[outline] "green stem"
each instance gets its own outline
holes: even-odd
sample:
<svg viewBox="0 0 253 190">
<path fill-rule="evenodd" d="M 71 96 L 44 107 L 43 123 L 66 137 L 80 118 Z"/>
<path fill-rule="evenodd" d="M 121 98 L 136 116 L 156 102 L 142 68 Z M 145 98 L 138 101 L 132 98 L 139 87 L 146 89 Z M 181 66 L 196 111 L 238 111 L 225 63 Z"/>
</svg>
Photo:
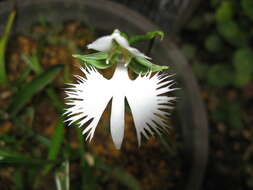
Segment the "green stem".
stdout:
<svg viewBox="0 0 253 190">
<path fill-rule="evenodd" d="M 153 38 L 149 40 L 148 49 L 147 47 L 146 55 L 150 56 L 152 49 L 155 43 L 155 37 L 153 37 Z"/>
</svg>

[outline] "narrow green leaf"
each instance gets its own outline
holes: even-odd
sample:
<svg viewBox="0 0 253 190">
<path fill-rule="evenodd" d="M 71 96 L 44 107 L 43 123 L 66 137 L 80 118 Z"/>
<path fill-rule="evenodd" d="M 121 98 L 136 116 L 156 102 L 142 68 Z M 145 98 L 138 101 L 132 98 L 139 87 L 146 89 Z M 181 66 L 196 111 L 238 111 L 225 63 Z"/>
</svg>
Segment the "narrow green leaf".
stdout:
<svg viewBox="0 0 253 190">
<path fill-rule="evenodd" d="M 31 56 L 27 57 L 29 56 L 22 55 L 21 57 L 24 62 L 33 70 L 38 74 L 42 72 L 42 69 L 39 63 L 38 57 L 36 52 L 33 52 Z"/>
<path fill-rule="evenodd" d="M 98 69 L 106 69 L 112 66 L 113 64 L 113 62 L 111 62 L 108 64 L 105 63 L 105 60 L 104 62 L 96 60 L 88 59 L 83 62 L 81 63 L 87 64 L 93 66 Z"/>
<path fill-rule="evenodd" d="M 42 90 L 45 86 L 52 82 L 62 67 L 62 65 L 56 65 L 49 68 L 39 75 L 34 79 L 30 82 L 26 84 L 18 91 L 14 97 L 13 101 L 8 109 L 8 110 L 11 115 L 12 116 L 16 115 L 23 107 L 26 103 L 28 103 L 31 98 L 37 93 Z"/>
<path fill-rule="evenodd" d="M 168 69 L 170 67 L 166 66 L 161 66 L 153 64 L 149 61 L 146 59 L 142 57 L 134 57 L 134 61 L 136 62 L 131 62 L 128 67 L 136 73 L 139 74 L 146 74 L 148 72 L 155 72 Z"/>
<path fill-rule="evenodd" d="M 101 159 L 96 158 L 95 165 L 95 167 L 104 171 L 118 179 L 119 181 L 130 189 L 135 190 L 139 190 L 141 189 L 139 184 L 137 180 L 130 174 L 124 170 L 120 168 L 113 166 L 103 162 Z"/>
<path fill-rule="evenodd" d="M 54 161 L 44 160 L 37 158 L 31 158 L 21 153 L 16 152 L 2 149 L 1 151 L 0 149 L 0 164 L 18 165 L 22 165 L 20 166 L 27 165 L 40 165 L 56 163 L 58 162 Z"/>
<path fill-rule="evenodd" d="M 108 64 L 107 65 L 105 60 L 108 58 L 109 55 L 107 53 L 101 52 L 97 52 L 99 53 L 95 53 L 86 55 L 71 55 L 74 57 L 82 61 L 82 63 L 90 65 L 95 67 L 96 68 L 101 69 L 105 69 L 111 67 L 113 64 L 113 62 L 111 62 Z"/>
<path fill-rule="evenodd" d="M 94 53 L 85 55 L 80 55 L 76 54 L 72 55 L 73 57 L 83 61 L 86 61 L 87 59 L 90 60 L 90 59 L 95 60 L 103 60 L 107 59 L 108 55 L 107 53 L 103 52 L 96 52 L 98 53 Z"/>
<path fill-rule="evenodd" d="M 139 74 L 145 74 L 149 72 L 150 70 L 146 67 L 140 64 L 138 64 L 131 62 L 128 66 L 128 68 L 134 72 L 134 73 Z"/>
<path fill-rule="evenodd" d="M 30 57 L 23 55 L 22 54 L 22 58 L 24 61 L 29 67 L 31 69 L 38 75 L 43 71 L 43 69 L 40 64 L 38 59 L 38 55 L 35 51 Z M 56 110 L 60 113 L 62 113 L 63 107 L 64 107 L 61 101 L 58 97 L 53 88 L 50 87 L 46 89 L 47 96 L 52 100 L 52 103 Z M 64 71 L 67 69 L 67 64 L 64 68 Z M 64 77 L 68 77 L 69 76 L 65 76 Z M 64 72 L 64 76 L 65 75 L 65 72 Z"/>
<path fill-rule="evenodd" d="M 64 72 L 63 70 L 64 74 L 63 75 L 64 83 L 69 83 L 71 81 L 70 76 L 71 75 L 70 70 L 69 64 L 66 64 L 64 67 Z"/>
<path fill-rule="evenodd" d="M 68 190 L 70 189 L 69 176 L 69 163 L 70 162 L 67 161 L 63 162 L 61 167 L 57 170 L 55 174 L 55 178 L 57 190 Z"/>
<path fill-rule="evenodd" d="M 15 152 L 10 151 L 1 149 L 0 152 L 0 160 L 2 160 L 6 158 L 18 158 L 16 159 L 20 158 L 23 158 L 24 157 L 21 153 Z"/>
<path fill-rule="evenodd" d="M 138 35 L 134 36 L 129 39 L 129 43 L 132 44 L 138 42 L 138 41 L 149 40 L 157 36 L 159 36 L 161 40 L 164 38 L 164 32 L 163 32 L 159 30 L 155 31 L 149 32 L 143 35 Z"/>
<path fill-rule="evenodd" d="M 24 189 L 24 185 L 23 180 L 24 182 L 22 168 L 18 168 L 18 170 L 17 168 L 14 174 L 13 179 L 15 185 L 15 189 L 17 190 L 21 190 Z"/>
<path fill-rule="evenodd" d="M 55 89 L 51 87 L 48 87 L 46 90 L 47 95 L 51 101 L 52 103 L 52 104 L 57 111 L 57 112 L 61 114 L 63 113 L 64 105 L 60 99 L 55 91 Z"/>
<path fill-rule="evenodd" d="M 84 159 L 86 151 L 85 153 L 84 139 L 85 140 L 82 134 L 82 133 L 81 129 L 77 126 L 74 128 L 76 128 L 77 136 L 79 141 L 79 145 L 78 150 L 80 158 L 80 164 L 81 182 L 81 189 L 96 189 L 96 178 L 94 174 L 94 171 L 90 164 L 88 163 L 87 159 Z"/>
<path fill-rule="evenodd" d="M 12 120 L 14 122 L 15 126 L 17 126 L 21 132 L 22 135 L 23 133 L 23 136 L 27 136 L 25 137 L 31 136 L 38 141 L 41 145 L 45 145 L 47 148 L 49 145 L 50 141 L 47 137 L 40 135 L 40 134 L 33 131 L 32 128 L 31 128 L 25 124 L 17 117 L 13 117 Z M 19 141 L 15 141 L 15 145 L 19 146 Z M 16 140 L 15 138 L 14 140 Z"/>
<path fill-rule="evenodd" d="M 0 84 L 5 84 L 7 81 L 6 71 L 5 66 L 5 53 L 7 44 L 10 34 L 11 30 L 14 20 L 16 13 L 17 12 L 13 10 L 10 14 L 8 20 L 3 34 L 0 39 Z"/>
<path fill-rule="evenodd" d="M 22 86 L 24 83 L 28 75 L 30 74 L 31 70 L 30 68 L 26 67 L 20 74 L 17 80 L 16 80 L 14 85 L 18 87 Z"/>
<path fill-rule="evenodd" d="M 60 151 L 61 145 L 63 141 L 64 133 L 64 127 L 63 118 L 60 117 L 57 123 L 56 124 L 53 137 L 52 136 L 51 142 L 49 148 L 48 156 L 48 160 L 54 160 L 56 159 L 58 154 Z M 47 165 L 42 173 L 47 174 L 49 171 L 53 166 L 54 165 Z"/>
</svg>

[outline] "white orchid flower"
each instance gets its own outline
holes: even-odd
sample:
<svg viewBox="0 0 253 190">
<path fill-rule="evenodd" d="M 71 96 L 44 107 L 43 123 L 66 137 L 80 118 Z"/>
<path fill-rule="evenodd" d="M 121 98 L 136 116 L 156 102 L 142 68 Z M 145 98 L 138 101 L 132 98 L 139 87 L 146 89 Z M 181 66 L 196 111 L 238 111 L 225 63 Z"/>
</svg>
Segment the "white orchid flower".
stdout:
<svg viewBox="0 0 253 190">
<path fill-rule="evenodd" d="M 119 30 L 117 29 L 110 35 L 104 36 L 100 38 L 99 38 L 92 43 L 87 46 L 88 49 L 91 49 L 103 52 L 110 52 L 110 51 L 113 47 L 113 40 L 115 40 L 119 45 L 120 46 L 128 51 L 131 55 L 139 57 L 142 57 L 147 59 L 151 59 L 151 58 L 142 53 L 137 49 L 130 46 L 129 43 L 126 38 L 121 35 Z"/>
<path fill-rule="evenodd" d="M 164 110 L 173 108 L 172 103 L 177 98 L 173 97 L 164 96 L 164 94 L 175 90 L 177 88 L 173 88 L 174 80 L 168 80 L 172 75 L 157 73 L 152 76 L 150 72 L 144 76 L 140 75 L 134 80 L 131 80 L 128 75 L 127 67 L 124 66 L 124 59 L 118 59 L 116 69 L 112 78 L 108 79 L 104 78 L 94 67 L 80 68 L 87 78 L 76 76 L 78 80 L 76 84 L 70 84 L 70 87 L 66 89 L 67 99 L 66 103 L 69 107 L 66 110 L 65 114 L 70 125 L 76 121 L 80 128 L 89 121 L 90 121 L 89 125 L 83 130 L 83 134 L 87 134 L 86 140 L 90 141 L 93 137 L 97 126 L 102 114 L 112 98 L 110 125 L 111 134 L 113 141 L 117 149 L 120 149 L 124 135 L 125 111 L 125 99 L 128 101 L 132 114 L 136 130 L 139 147 L 141 144 L 141 139 L 142 135 L 148 139 L 150 135 L 159 134 L 168 127 L 166 121 L 166 117 L 170 114 Z M 90 48 L 106 52 L 112 48 L 112 39 L 116 40 L 118 44 L 125 48 L 135 56 L 147 57 L 136 49 L 130 47 L 126 39 L 119 34 L 118 30 L 111 35 L 100 38 L 88 46 Z"/>
</svg>

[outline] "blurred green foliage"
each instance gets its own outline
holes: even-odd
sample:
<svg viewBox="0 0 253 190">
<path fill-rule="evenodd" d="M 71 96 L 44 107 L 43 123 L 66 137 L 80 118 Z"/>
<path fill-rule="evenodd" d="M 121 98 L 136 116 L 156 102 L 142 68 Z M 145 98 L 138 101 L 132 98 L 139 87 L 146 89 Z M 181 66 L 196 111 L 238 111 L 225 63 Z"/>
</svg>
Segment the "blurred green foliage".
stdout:
<svg viewBox="0 0 253 190">
<path fill-rule="evenodd" d="M 211 176 L 215 176 L 215 183 L 206 180 L 208 184 L 217 183 L 209 189 L 252 189 L 253 185 L 252 161 L 253 149 L 252 132 L 253 77 L 253 0 L 211 0 L 202 2 L 198 10 L 182 32 L 182 50 L 188 59 L 197 78 L 201 87 L 201 94 L 206 104 L 206 108 L 208 112 L 210 127 L 210 152 L 211 150 L 209 165 L 207 169 L 207 175 Z M 238 172 L 235 171 L 235 163 L 239 163 L 238 168 Z M 252 155 L 245 158 L 241 157 L 244 155 Z M 219 152 L 223 155 L 214 155 Z"/>
<path fill-rule="evenodd" d="M 202 31 L 204 35 L 196 37 L 205 49 L 201 50 L 204 54 L 210 54 L 210 55 L 212 62 L 221 62 L 227 66 L 211 65 L 213 64 L 208 65 L 209 69 L 207 76 L 201 79 L 218 88 L 231 87 L 241 88 L 253 80 L 253 50 L 252 46 L 253 34 L 253 0 L 211 0 L 209 6 L 209 12 L 205 12 L 203 16 L 196 15 L 190 22 L 187 27 L 187 30 L 194 32 Z M 197 67 L 202 67 L 200 63 L 194 63 L 193 67 L 198 76 L 200 68 Z M 189 49 L 186 52 L 188 57 Z"/>
</svg>

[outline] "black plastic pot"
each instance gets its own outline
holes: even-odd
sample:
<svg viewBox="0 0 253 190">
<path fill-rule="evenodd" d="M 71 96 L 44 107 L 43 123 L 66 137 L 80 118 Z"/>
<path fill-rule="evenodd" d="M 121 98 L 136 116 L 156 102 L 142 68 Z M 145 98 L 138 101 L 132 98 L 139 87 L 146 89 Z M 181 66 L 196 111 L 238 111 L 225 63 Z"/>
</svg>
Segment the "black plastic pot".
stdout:
<svg viewBox="0 0 253 190">
<path fill-rule="evenodd" d="M 208 153 L 208 129 L 206 113 L 204 107 L 196 80 L 186 60 L 176 46 L 169 38 L 165 37 L 164 41 L 156 43 L 152 53 L 153 60 L 157 64 L 171 66 L 173 72 L 177 73 L 179 84 L 182 89 L 179 94 L 180 99 L 177 111 L 180 118 L 179 126 L 182 130 L 184 142 L 184 154 L 191 169 L 186 182 L 186 189 L 197 190 L 200 188 L 207 161 Z M 130 34 L 141 34 L 150 31 L 160 29 L 147 19 L 135 12 L 121 5 L 109 1 L 101 0 L 24 0 L 16 2 L 15 6 L 17 9 L 17 18 L 14 31 L 18 32 L 30 29 L 31 24 L 38 21 L 39 16 L 43 16 L 52 23 L 57 23 L 75 19 L 82 20 L 88 24 L 90 24 L 100 30 L 111 31 L 116 28 L 121 30 Z M 5 23 L 7 16 L 15 4 L 11 1 L 0 2 L 0 32 L 3 28 L 2 23 Z"/>
</svg>

